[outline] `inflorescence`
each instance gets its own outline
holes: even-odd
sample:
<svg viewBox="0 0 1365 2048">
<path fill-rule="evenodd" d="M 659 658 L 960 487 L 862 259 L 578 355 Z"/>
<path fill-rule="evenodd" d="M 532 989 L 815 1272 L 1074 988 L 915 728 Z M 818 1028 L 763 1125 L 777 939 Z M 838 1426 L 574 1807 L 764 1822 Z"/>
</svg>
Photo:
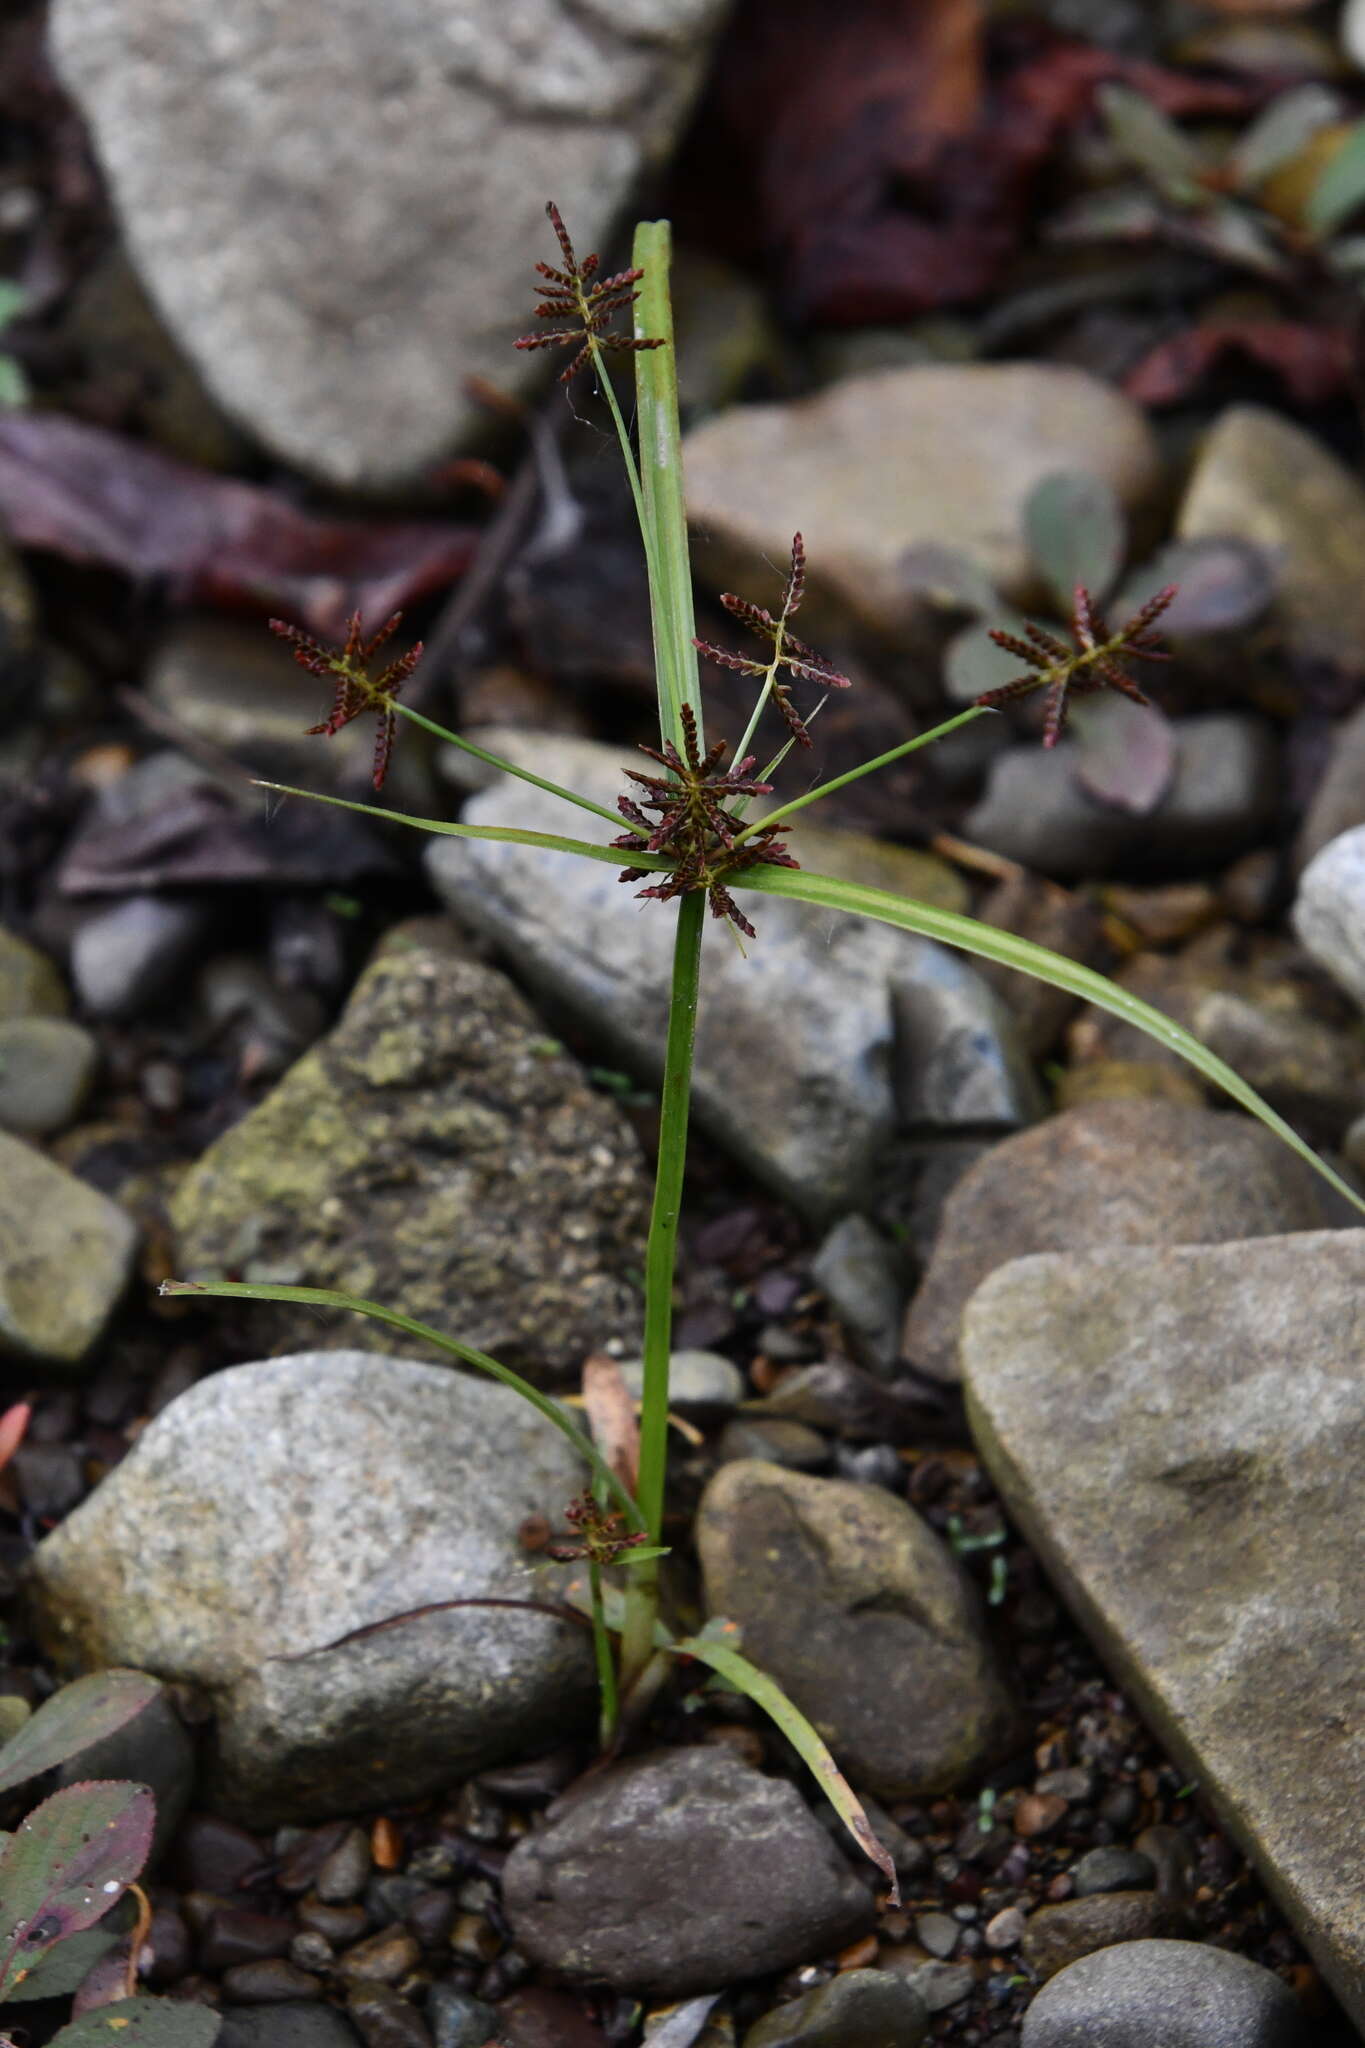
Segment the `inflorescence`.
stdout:
<svg viewBox="0 0 1365 2048">
<path fill-rule="evenodd" d="M 1043 745 L 1054 747 L 1066 726 L 1070 697 L 1112 689 L 1145 706 L 1151 701 L 1119 664 L 1119 655 L 1157 662 L 1170 660 L 1151 634 L 1152 625 L 1176 597 L 1176 585 L 1160 589 L 1118 632 L 1110 634 L 1083 585 L 1075 588 L 1071 630 L 1077 646 L 1073 650 L 1032 621 L 1025 625 L 1026 639 L 998 629 L 990 629 L 989 638 L 1028 664 L 1031 673 L 982 694 L 974 700 L 978 706 L 994 708 L 1043 688 L 1047 693 Z"/>
</svg>

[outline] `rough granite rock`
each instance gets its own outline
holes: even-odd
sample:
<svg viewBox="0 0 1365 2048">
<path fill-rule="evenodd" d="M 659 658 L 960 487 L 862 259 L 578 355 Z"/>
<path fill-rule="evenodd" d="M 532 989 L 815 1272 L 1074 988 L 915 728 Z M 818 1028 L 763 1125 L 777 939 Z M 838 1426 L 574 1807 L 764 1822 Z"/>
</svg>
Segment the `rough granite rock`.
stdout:
<svg viewBox="0 0 1365 2048">
<path fill-rule="evenodd" d="M 1051 472 L 1081 468 L 1109 483 L 1130 511 L 1141 509 L 1160 481 L 1156 445 L 1140 407 L 1085 371 L 1056 365 L 1017 363 L 981 365 L 915 365 L 848 378 L 809 398 L 729 409 L 692 430 L 684 442 L 689 517 L 717 558 L 717 569 L 751 596 L 770 601 L 771 563 L 785 561 L 799 519 L 817 601 L 823 591 L 874 633 L 895 633 L 910 617 L 915 595 L 902 558 L 914 547 L 933 544 L 965 551 L 1006 595 L 1023 600 L 1037 585 L 1022 531 L 1022 508 L 1032 488 Z"/>
<path fill-rule="evenodd" d="M 827 1956 L 873 1927 L 876 1902 L 791 1783 L 761 1774 L 721 1748 L 699 1746 L 650 1754 L 596 1773 L 550 1808 L 543 1828 L 523 1837 L 509 1856 L 503 1875 L 503 1900 L 516 1946 L 533 1961 L 569 1978 L 597 1980 L 653 1998 L 681 1998 Z"/>
<path fill-rule="evenodd" d="M 216 1711 L 206 1788 L 213 1804 L 254 1826 L 313 1819 L 404 1799 L 559 1738 L 593 1699 L 592 1659 L 581 1633 L 546 1615 L 477 1608 L 432 1617 L 326 1652 L 339 1636 L 425 1603 L 472 1595 L 524 1598 L 540 1589 L 516 1534 L 525 1516 L 552 1511 L 582 1488 L 582 1469 L 566 1440 L 513 1392 L 472 1375 L 374 1353 L 313 1352 L 232 1368 L 199 1382 L 154 1418 L 126 1459 L 32 1555 L 26 1596 L 46 1646 L 62 1668 L 131 1664 L 205 1689 Z"/>
<path fill-rule="evenodd" d="M 1223 410 L 1203 442 L 1177 518 L 1179 539 L 1238 538 L 1263 549 L 1274 566 L 1273 613 L 1293 657 L 1359 674 L 1365 669 L 1365 587 L 1358 569 L 1365 546 L 1365 493 L 1357 477 L 1313 435 L 1278 412 L 1254 405 L 1235 405 Z"/>
<path fill-rule="evenodd" d="M 927 1001 L 918 1026 L 943 1025 L 945 1057 L 934 1065 L 936 1119 L 975 1126 L 982 1114 L 981 1069 L 988 1066 L 993 1122 L 1022 1122 L 1037 1112 L 1032 1083 L 1017 1055 L 1012 1020 L 971 972 L 932 942 L 870 920 L 769 897 L 752 908 L 759 935 L 744 954 L 708 919 L 693 1104 L 714 1138 L 785 1199 L 825 1220 L 870 1198 L 880 1162 L 896 1131 L 894 989 L 902 983 L 923 988 Z M 656 1072 L 662 1063 L 674 923 L 669 906 L 633 900 L 612 866 L 514 844 L 435 839 L 426 855 L 431 883 L 462 919 L 506 950 L 518 973 L 613 1048 L 613 1057 L 639 1071 Z M 932 857 L 859 836 L 804 826 L 793 840 L 804 866 L 895 890 L 947 909 L 964 907 L 958 878 Z M 628 750 L 558 738 L 553 761 L 523 733 L 501 730 L 480 735 L 491 749 L 611 808 L 627 784 Z M 466 806 L 465 820 L 610 841 L 610 826 L 510 777 L 501 777 Z M 977 990 L 976 1024 L 989 1014 L 994 1034 L 981 1029 L 975 1055 L 961 1022 L 967 985 Z M 1007 1075 L 1023 1076 L 1011 1094 Z"/>
<path fill-rule="evenodd" d="M 1195 1942 L 1145 1939 L 1117 1945 L 1079 1960 L 1053 1978 L 1031 2003 L 1023 2022 L 1020 2048 L 1310 2048 L 1320 2037 L 1319 2027 L 1308 2020 L 1290 1988 L 1271 1971 L 1242 1956 Z"/>
<path fill-rule="evenodd" d="M 202 1279 L 226 1274 L 336 1288 L 385 1302 L 515 1366 L 539 1371 L 572 1367 L 611 1338 L 639 1338 L 637 1274 L 642 1262 L 650 1190 L 637 1141 L 618 1105 L 591 1087 L 504 975 L 461 954 L 450 929 L 433 919 L 398 928 L 362 975 L 337 1026 L 290 1069 L 263 1102 L 215 1142 L 178 1186 L 172 1206 L 182 1276 Z M 319 1325 L 318 1312 L 260 1307 L 246 1326 L 264 1351 L 292 1342 L 354 1343 L 355 1323 L 347 1317 Z"/>
<path fill-rule="evenodd" d="M 1365 1230 L 1346 1230 L 1166 1249 L 1129 1246 L 1020 1260 L 993 1274 L 967 1307 L 961 1351 L 973 1432 L 1010 1511 L 1127 1693 L 1254 1862 L 1358 2026 L 1365 2024 L 1365 1906 L 1357 1877 L 1365 1851 L 1365 1811 L 1349 1791 L 1365 1774 L 1365 1635 L 1355 1563 L 1365 1539 L 1361 1460 L 1365 1445 Z"/>
<path fill-rule="evenodd" d="M 998 1267 L 1033 1252 L 1085 1250 L 1101 1245 L 1212 1243 L 1322 1227 L 1330 1220 L 1316 1176 L 1281 1141 L 1248 1117 L 1148 1098 L 1098 1101 L 1076 1107 L 1003 1141 L 967 1170 L 949 1194 L 927 1271 L 907 1314 L 902 1350 L 917 1367 L 947 1381 L 958 1378 L 957 1345 L 961 1315 L 976 1286 Z"/>
<path fill-rule="evenodd" d="M 596 247 L 643 171 L 665 154 L 686 112 L 723 0 L 528 0 L 510 9 L 491 0 L 289 0 L 60 0 L 51 27 L 60 72 L 90 121 L 135 266 L 168 325 L 224 408 L 286 461 L 344 487 L 407 482 L 437 460 L 479 415 L 465 388 L 475 372 L 507 384 L 533 375 L 538 358 L 514 355 L 510 341 L 529 327 L 533 262 L 558 258 L 541 208 L 554 193 L 583 254 Z"/>
<path fill-rule="evenodd" d="M 135 1222 L 121 1207 L 19 1139 L 0 1132 L 0 1356 L 67 1367 L 80 1365 L 102 1332 L 130 1281 L 139 1234 Z"/>
<path fill-rule="evenodd" d="M 888 1801 L 950 1789 L 998 1752 L 1011 1733 L 1011 1709 L 980 1622 L 972 1590 L 944 1545 L 907 1503 L 879 1487 L 813 1477 L 755 1459 L 723 1465 L 706 1488 L 695 1525 L 709 1614 L 737 1622 L 747 1654 L 776 1679 L 819 1730 L 850 1780 Z"/>
</svg>

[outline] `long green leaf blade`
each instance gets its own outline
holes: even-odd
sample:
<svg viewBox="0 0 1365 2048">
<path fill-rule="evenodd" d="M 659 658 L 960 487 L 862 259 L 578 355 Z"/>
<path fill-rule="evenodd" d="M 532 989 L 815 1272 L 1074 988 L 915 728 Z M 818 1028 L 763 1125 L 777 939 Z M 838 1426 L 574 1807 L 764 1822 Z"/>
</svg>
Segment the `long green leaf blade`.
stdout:
<svg viewBox="0 0 1365 2048">
<path fill-rule="evenodd" d="M 383 821 L 403 825 L 432 834 L 520 844 L 558 852 L 566 852 L 618 867 L 626 860 L 631 866 L 663 871 L 672 866 L 666 856 L 623 851 L 600 844 L 517 828 L 473 825 L 455 821 L 414 817 L 363 801 L 262 780 L 254 785 L 280 795 L 293 796 L 354 811 Z M 624 829 L 625 820 L 612 820 Z"/>
<path fill-rule="evenodd" d="M 386 1324 L 445 1351 L 470 1366 L 493 1377 L 525 1399 L 562 1433 L 605 1485 L 634 1530 L 646 1526 L 633 1498 L 590 1440 L 558 1402 L 494 1358 L 419 1321 L 376 1302 L 335 1290 L 280 1284 L 171 1280 L 161 1282 L 161 1295 L 230 1298 L 334 1308 L 356 1313 Z"/>
<path fill-rule="evenodd" d="M 695 1657 L 717 1672 L 731 1687 L 750 1698 L 769 1716 L 804 1760 L 854 1840 L 888 1880 L 891 1905 L 901 1903 L 894 1862 L 883 1843 L 876 1836 L 861 1805 L 818 1732 L 770 1676 L 754 1665 L 737 1649 L 704 1633 L 671 1643 L 673 1654 Z"/>
<path fill-rule="evenodd" d="M 764 866 L 729 877 L 732 886 L 877 919 L 1022 972 L 1067 991 L 1133 1025 L 1177 1054 L 1261 1121 L 1357 1209 L 1365 1213 L 1365 1200 L 1342 1178 L 1234 1071 L 1178 1023 L 1099 973 L 1029 941 L 958 913 L 946 911 L 869 886 L 807 871 Z"/>
<path fill-rule="evenodd" d="M 669 283 L 671 231 L 668 221 L 640 222 L 635 234 L 632 263 L 644 271 L 636 311 L 636 336 L 663 337 L 668 346 L 635 353 L 639 467 L 651 569 L 651 602 L 661 733 L 682 748 L 681 707 L 691 706 L 700 733 L 703 726 L 698 660 L 692 643 L 695 630 L 690 561 L 686 524 L 676 368 Z"/>
</svg>

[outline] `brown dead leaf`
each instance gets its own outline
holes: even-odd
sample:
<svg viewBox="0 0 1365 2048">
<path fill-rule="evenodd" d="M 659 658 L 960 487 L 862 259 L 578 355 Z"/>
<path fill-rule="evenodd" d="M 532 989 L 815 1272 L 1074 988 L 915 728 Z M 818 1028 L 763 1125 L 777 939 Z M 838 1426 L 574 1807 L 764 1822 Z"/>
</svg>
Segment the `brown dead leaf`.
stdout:
<svg viewBox="0 0 1365 2048">
<path fill-rule="evenodd" d="M 618 1363 L 606 1354 L 593 1354 L 585 1361 L 582 1371 L 583 1403 L 592 1437 L 605 1461 L 633 1496 L 638 1474 L 639 1436 L 634 1400 L 627 1388 Z"/>
</svg>

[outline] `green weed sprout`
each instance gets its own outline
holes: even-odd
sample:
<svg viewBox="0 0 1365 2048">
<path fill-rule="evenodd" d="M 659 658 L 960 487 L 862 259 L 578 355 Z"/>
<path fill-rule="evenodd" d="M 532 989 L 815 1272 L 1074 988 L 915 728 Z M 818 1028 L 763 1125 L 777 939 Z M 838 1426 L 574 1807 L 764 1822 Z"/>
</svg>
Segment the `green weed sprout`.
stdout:
<svg viewBox="0 0 1365 2048">
<path fill-rule="evenodd" d="M 610 846 L 520 829 L 416 818 L 338 797 L 317 798 L 432 833 L 518 843 L 614 864 L 675 922 L 655 1186 L 645 1265 L 644 1368 L 637 1475 L 629 1486 L 560 1405 L 489 1356 L 383 1305 L 331 1290 L 238 1283 L 166 1283 L 164 1291 L 347 1308 L 419 1338 L 516 1389 L 572 1441 L 590 1472 L 590 1493 L 576 1511 L 576 1555 L 586 1558 L 607 1744 L 617 1739 L 619 1692 L 629 1713 L 651 1698 L 670 1657 L 697 1659 L 764 1709 L 803 1756 L 855 1837 L 896 1889 L 893 1867 L 821 1738 L 775 1683 L 744 1658 L 733 1625 L 717 1619 L 695 1636 L 676 1639 L 661 1620 L 659 1578 L 666 1473 L 672 1308 L 706 910 L 750 939 L 759 936 L 749 915 L 770 895 L 871 918 L 1037 977 L 1138 1026 L 1249 1110 L 1358 1208 L 1359 1198 L 1239 1076 L 1179 1025 L 1093 970 L 987 924 L 900 895 L 802 869 L 786 845 L 791 823 L 808 806 L 989 713 L 1004 699 L 1040 688 L 1048 695 L 1047 744 L 1061 732 L 1069 695 L 1110 687 L 1138 695 L 1122 658 L 1155 654 L 1150 628 L 1173 592 L 1163 592 L 1115 634 L 1102 626 L 1084 589 L 1074 597 L 1074 649 L 1044 632 L 1000 640 L 1024 664 L 1025 674 L 938 725 L 748 822 L 743 815 L 791 745 L 809 745 L 808 720 L 793 704 L 794 685 L 843 689 L 849 681 L 794 635 L 791 625 L 805 586 L 805 552 L 799 532 L 778 612 L 727 595 L 727 611 L 764 646 L 762 658 L 698 642 L 694 627 L 668 280 L 670 224 L 639 225 L 630 269 L 599 281 L 595 255 L 579 263 L 556 208 L 548 207 L 562 265 L 539 265 L 542 327 L 515 345 L 573 351 L 562 380 L 590 372 L 613 418 L 639 521 L 650 591 L 660 746 L 642 749 L 660 773 L 634 773 L 617 813 L 478 747 L 399 701 L 420 647 L 371 675 L 371 662 L 397 621 L 365 640 L 358 616 L 341 651 L 276 621 L 303 667 L 334 684 L 333 711 L 317 730 L 331 733 L 367 711 L 377 715 L 375 785 L 381 788 L 400 718 L 618 828 Z M 755 678 L 755 706 L 732 766 L 723 745 L 706 746 L 697 654 Z M 634 358 L 637 440 L 632 440 L 607 366 L 609 353 Z M 767 710 L 783 721 L 786 740 L 760 775 L 749 749 Z M 626 312 L 634 316 L 629 334 L 613 325 Z M 313 794 L 268 782 L 283 795 Z"/>
</svg>

